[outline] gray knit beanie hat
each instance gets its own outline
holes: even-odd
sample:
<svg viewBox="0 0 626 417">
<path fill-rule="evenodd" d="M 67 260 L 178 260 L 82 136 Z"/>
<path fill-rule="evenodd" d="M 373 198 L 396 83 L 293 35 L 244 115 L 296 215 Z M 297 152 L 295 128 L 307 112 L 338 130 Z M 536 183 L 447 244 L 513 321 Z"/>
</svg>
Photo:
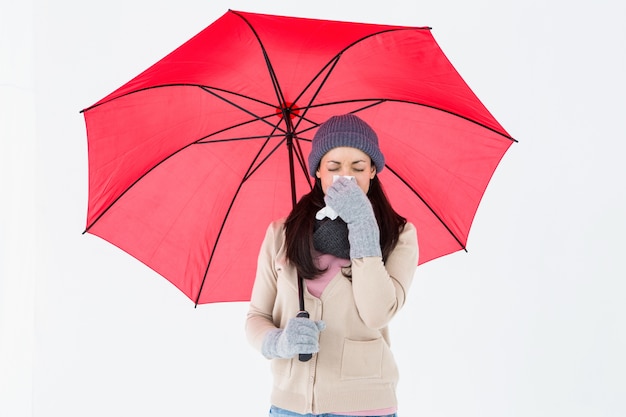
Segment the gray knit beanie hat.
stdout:
<svg viewBox="0 0 626 417">
<path fill-rule="evenodd" d="M 360 150 L 369 155 L 378 173 L 383 170 L 385 162 L 384 157 L 379 148 L 377 135 L 369 125 L 357 116 L 352 114 L 344 114 L 346 115 L 333 116 L 320 125 L 312 141 L 312 148 L 309 158 L 309 171 L 311 176 L 315 177 L 316 172 L 323 156 L 330 150 L 337 147 L 352 147 Z"/>
</svg>

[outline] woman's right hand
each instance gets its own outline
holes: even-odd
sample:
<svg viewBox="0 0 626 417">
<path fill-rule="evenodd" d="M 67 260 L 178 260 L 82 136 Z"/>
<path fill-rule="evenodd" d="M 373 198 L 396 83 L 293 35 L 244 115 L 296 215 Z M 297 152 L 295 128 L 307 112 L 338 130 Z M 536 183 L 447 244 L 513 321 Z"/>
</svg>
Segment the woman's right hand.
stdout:
<svg viewBox="0 0 626 417">
<path fill-rule="evenodd" d="M 338 178 L 328 189 L 324 199 L 327 205 L 335 211 L 347 225 L 349 230 L 350 254 L 351 259 L 356 259 L 365 257 L 382 256 L 382 252 L 380 246 L 380 234 L 378 224 L 370 201 L 367 196 L 354 180 L 350 180 L 345 178 Z"/>
<path fill-rule="evenodd" d="M 329 187 L 324 198 L 326 204 L 336 212 L 342 220 L 348 224 L 371 219 L 375 219 L 373 210 L 370 202 L 368 198 L 358 185 L 355 180 L 342 177 L 340 177 Z"/>
<path fill-rule="evenodd" d="M 285 329 L 276 329 L 268 332 L 263 341 L 262 352 L 264 356 L 270 359 L 275 358 L 292 358 L 299 354 L 312 354 L 319 351 L 319 334 L 325 327 L 324 321 L 314 321 L 308 318 L 300 317 L 295 317 L 289 320 Z"/>
</svg>

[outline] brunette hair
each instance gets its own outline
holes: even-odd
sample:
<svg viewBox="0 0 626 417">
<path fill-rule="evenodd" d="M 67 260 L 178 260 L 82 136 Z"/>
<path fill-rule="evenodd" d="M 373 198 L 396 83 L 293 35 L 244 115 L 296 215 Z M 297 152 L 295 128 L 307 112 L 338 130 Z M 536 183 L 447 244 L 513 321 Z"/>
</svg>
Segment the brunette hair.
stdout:
<svg viewBox="0 0 626 417">
<path fill-rule="evenodd" d="M 324 272 L 317 267 L 313 260 L 313 235 L 316 213 L 325 206 L 324 197 L 320 179 L 316 178 L 313 190 L 302 197 L 290 213 L 285 222 L 286 246 L 287 259 L 294 264 L 300 277 L 304 279 L 311 279 Z M 380 231 L 380 241 L 383 261 L 384 263 L 397 243 L 401 232 L 407 220 L 395 212 L 385 194 L 377 174 L 371 181 L 367 195 L 371 203 Z"/>
</svg>

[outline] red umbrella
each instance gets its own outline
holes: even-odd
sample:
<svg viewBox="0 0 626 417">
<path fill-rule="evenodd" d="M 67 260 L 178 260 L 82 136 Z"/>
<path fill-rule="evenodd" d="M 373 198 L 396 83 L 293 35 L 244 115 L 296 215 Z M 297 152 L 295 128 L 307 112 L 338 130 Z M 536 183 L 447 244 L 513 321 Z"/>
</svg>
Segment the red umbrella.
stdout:
<svg viewBox="0 0 626 417">
<path fill-rule="evenodd" d="M 421 263 L 464 249 L 476 210 L 496 166 L 514 141 L 483 105 L 443 54 L 427 27 L 405 27 L 308 19 L 229 11 L 204 30 L 126 84 L 83 111 L 87 128 L 89 163 L 89 195 L 86 231 L 113 243 L 169 280 L 195 303 L 248 300 L 255 275 L 257 253 L 268 223 L 288 213 L 296 200 L 312 188 L 306 164 L 312 138 L 318 125 L 334 114 L 355 113 L 371 125 L 378 134 L 387 165 L 379 176 L 395 209 L 417 226 Z"/>
</svg>

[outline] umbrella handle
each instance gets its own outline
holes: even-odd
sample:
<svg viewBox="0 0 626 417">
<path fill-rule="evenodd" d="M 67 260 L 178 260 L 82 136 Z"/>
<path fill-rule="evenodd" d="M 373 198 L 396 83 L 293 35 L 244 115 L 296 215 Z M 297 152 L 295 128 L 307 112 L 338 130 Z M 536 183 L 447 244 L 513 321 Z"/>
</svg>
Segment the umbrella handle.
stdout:
<svg viewBox="0 0 626 417">
<path fill-rule="evenodd" d="M 299 354 L 299 361 L 304 362 L 308 361 L 312 358 L 312 354 L 301 354 L 303 353 Z M 297 317 L 300 317 L 309 318 L 309 313 L 306 311 L 300 311 L 297 315 Z"/>
</svg>

